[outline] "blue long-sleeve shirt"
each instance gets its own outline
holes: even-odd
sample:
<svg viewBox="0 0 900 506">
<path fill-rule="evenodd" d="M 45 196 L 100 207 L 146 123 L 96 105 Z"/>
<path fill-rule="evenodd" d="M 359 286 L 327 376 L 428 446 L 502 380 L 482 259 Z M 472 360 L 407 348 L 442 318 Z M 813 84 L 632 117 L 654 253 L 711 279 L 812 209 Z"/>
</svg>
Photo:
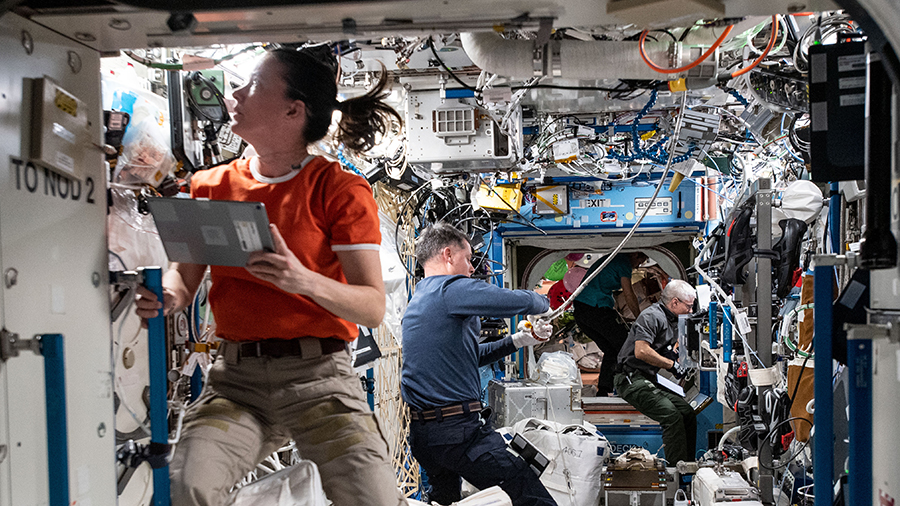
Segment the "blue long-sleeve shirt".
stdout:
<svg viewBox="0 0 900 506">
<path fill-rule="evenodd" d="M 424 410 L 481 399 L 481 383 L 478 367 L 494 362 L 516 350 L 510 335 L 496 342 L 478 344 L 481 328 L 480 316 L 504 318 L 522 314 L 538 314 L 549 310 L 549 301 L 543 296 L 531 291 L 504 289 L 483 281 L 462 276 L 439 275 L 427 277 L 419 282 L 402 320 L 402 341 L 403 363 L 401 374 L 401 393 L 405 402 L 415 409 Z"/>
</svg>

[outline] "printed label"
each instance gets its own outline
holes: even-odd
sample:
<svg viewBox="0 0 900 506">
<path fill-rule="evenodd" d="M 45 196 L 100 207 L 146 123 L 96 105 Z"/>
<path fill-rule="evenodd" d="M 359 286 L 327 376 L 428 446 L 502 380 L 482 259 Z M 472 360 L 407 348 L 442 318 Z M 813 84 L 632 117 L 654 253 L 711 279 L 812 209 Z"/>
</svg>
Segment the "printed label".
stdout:
<svg viewBox="0 0 900 506">
<path fill-rule="evenodd" d="M 735 320 L 738 330 L 741 334 L 746 335 L 750 333 L 752 329 L 748 318 L 745 312 L 742 311 L 737 313 Z"/>
<path fill-rule="evenodd" d="M 583 208 L 591 208 L 610 207 L 610 199 L 587 199 L 583 201 Z"/>
<path fill-rule="evenodd" d="M 55 106 L 62 111 L 74 117 L 77 116 L 77 100 L 61 90 L 56 88 L 54 102 Z"/>
<path fill-rule="evenodd" d="M 251 221 L 241 221 L 235 220 L 234 223 L 236 233 L 242 250 L 246 252 L 259 251 L 263 249 L 259 232 L 255 222 Z"/>
<path fill-rule="evenodd" d="M 849 55 L 838 57 L 838 72 L 861 71 L 866 69 L 866 54 L 859 54 L 857 55 Z"/>
<path fill-rule="evenodd" d="M 498 87 L 496 88 L 487 88 L 483 90 L 483 98 L 486 103 L 493 103 L 512 102 L 512 90 L 508 87 Z"/>
<path fill-rule="evenodd" d="M 839 89 L 865 88 L 866 84 L 866 77 L 862 76 L 857 77 L 848 77 L 839 79 Z"/>
<path fill-rule="evenodd" d="M 74 173 L 75 169 L 74 159 L 70 156 L 62 152 L 56 152 L 55 160 L 55 164 L 58 168 L 70 173 Z"/>
<path fill-rule="evenodd" d="M 673 214 L 672 205 L 672 197 L 658 197 L 653 203 L 652 208 L 648 211 L 647 216 L 665 216 Z M 635 198 L 635 214 L 641 215 L 650 203 L 651 199 L 649 198 Z"/>
<path fill-rule="evenodd" d="M 861 94 L 840 95 L 840 107 L 851 106 L 857 106 L 865 104 L 865 93 L 859 93 Z"/>
<path fill-rule="evenodd" d="M 53 123 L 52 130 L 53 134 L 59 137 L 65 141 L 69 143 L 74 145 L 76 142 L 76 138 L 75 134 L 71 132 L 59 123 Z"/>
</svg>

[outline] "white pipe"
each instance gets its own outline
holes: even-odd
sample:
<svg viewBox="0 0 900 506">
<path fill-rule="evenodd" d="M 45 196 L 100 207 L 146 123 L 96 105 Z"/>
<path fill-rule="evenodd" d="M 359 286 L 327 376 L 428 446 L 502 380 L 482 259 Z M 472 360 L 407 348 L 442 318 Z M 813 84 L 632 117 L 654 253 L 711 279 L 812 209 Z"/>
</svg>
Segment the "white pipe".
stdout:
<svg viewBox="0 0 900 506">
<path fill-rule="evenodd" d="M 731 436 L 739 432 L 742 427 L 738 425 L 730 429 L 724 434 L 719 443 L 716 450 L 720 451 L 722 450 L 727 439 Z"/>
<path fill-rule="evenodd" d="M 547 64 L 549 76 L 570 79 L 620 79 L 669 80 L 682 77 L 686 74 L 663 74 L 653 70 L 641 59 L 638 41 L 594 41 L 563 40 L 548 42 L 544 53 L 552 53 L 553 44 L 559 44 L 558 75 L 553 74 L 552 54 L 547 56 L 551 61 Z M 462 33 L 460 37 L 464 50 L 475 65 L 488 72 L 515 79 L 526 79 L 534 77 L 534 40 L 507 40 L 492 32 Z M 662 67 L 669 67 L 669 41 L 657 42 L 645 41 L 645 52 L 652 62 Z M 684 57 L 679 57 L 675 65 L 684 65 Z M 718 56 L 712 55 L 710 60 Z"/>
</svg>

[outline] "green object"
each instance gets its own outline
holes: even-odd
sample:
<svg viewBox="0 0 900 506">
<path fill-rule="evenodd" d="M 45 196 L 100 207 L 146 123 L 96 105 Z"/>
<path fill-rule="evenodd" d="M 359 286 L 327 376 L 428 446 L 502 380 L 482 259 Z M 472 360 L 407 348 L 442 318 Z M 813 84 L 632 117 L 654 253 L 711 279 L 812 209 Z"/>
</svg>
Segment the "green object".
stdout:
<svg viewBox="0 0 900 506">
<path fill-rule="evenodd" d="M 718 171 L 725 175 L 731 175 L 731 158 L 728 156 L 707 156 L 702 160 L 703 164 L 710 168 Z"/>
<path fill-rule="evenodd" d="M 202 84 L 193 85 L 190 91 L 195 102 L 199 106 L 212 106 L 219 107 L 219 103 L 212 90 L 207 86 Z M 218 90 L 220 94 L 224 95 L 225 89 L 225 85 L 224 72 L 220 70 L 203 70 L 198 72 L 204 77 L 209 80 L 212 85 Z"/>
<path fill-rule="evenodd" d="M 561 281 L 568 270 L 568 266 L 565 258 L 562 258 L 552 264 L 548 270 L 544 273 L 543 278 L 553 281 Z"/>
</svg>

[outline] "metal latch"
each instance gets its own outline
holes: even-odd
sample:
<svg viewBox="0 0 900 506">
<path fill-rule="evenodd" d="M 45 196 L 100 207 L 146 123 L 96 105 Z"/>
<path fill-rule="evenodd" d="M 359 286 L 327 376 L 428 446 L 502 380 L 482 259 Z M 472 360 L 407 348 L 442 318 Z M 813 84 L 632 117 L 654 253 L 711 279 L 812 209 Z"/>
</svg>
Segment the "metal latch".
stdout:
<svg viewBox="0 0 900 506">
<path fill-rule="evenodd" d="M 0 330 L 0 361 L 5 361 L 12 357 L 18 356 L 20 351 L 27 351 L 29 350 L 38 355 L 41 355 L 41 342 L 39 338 L 25 339 L 20 339 L 18 334 L 12 333 L 4 328 Z"/>
</svg>

